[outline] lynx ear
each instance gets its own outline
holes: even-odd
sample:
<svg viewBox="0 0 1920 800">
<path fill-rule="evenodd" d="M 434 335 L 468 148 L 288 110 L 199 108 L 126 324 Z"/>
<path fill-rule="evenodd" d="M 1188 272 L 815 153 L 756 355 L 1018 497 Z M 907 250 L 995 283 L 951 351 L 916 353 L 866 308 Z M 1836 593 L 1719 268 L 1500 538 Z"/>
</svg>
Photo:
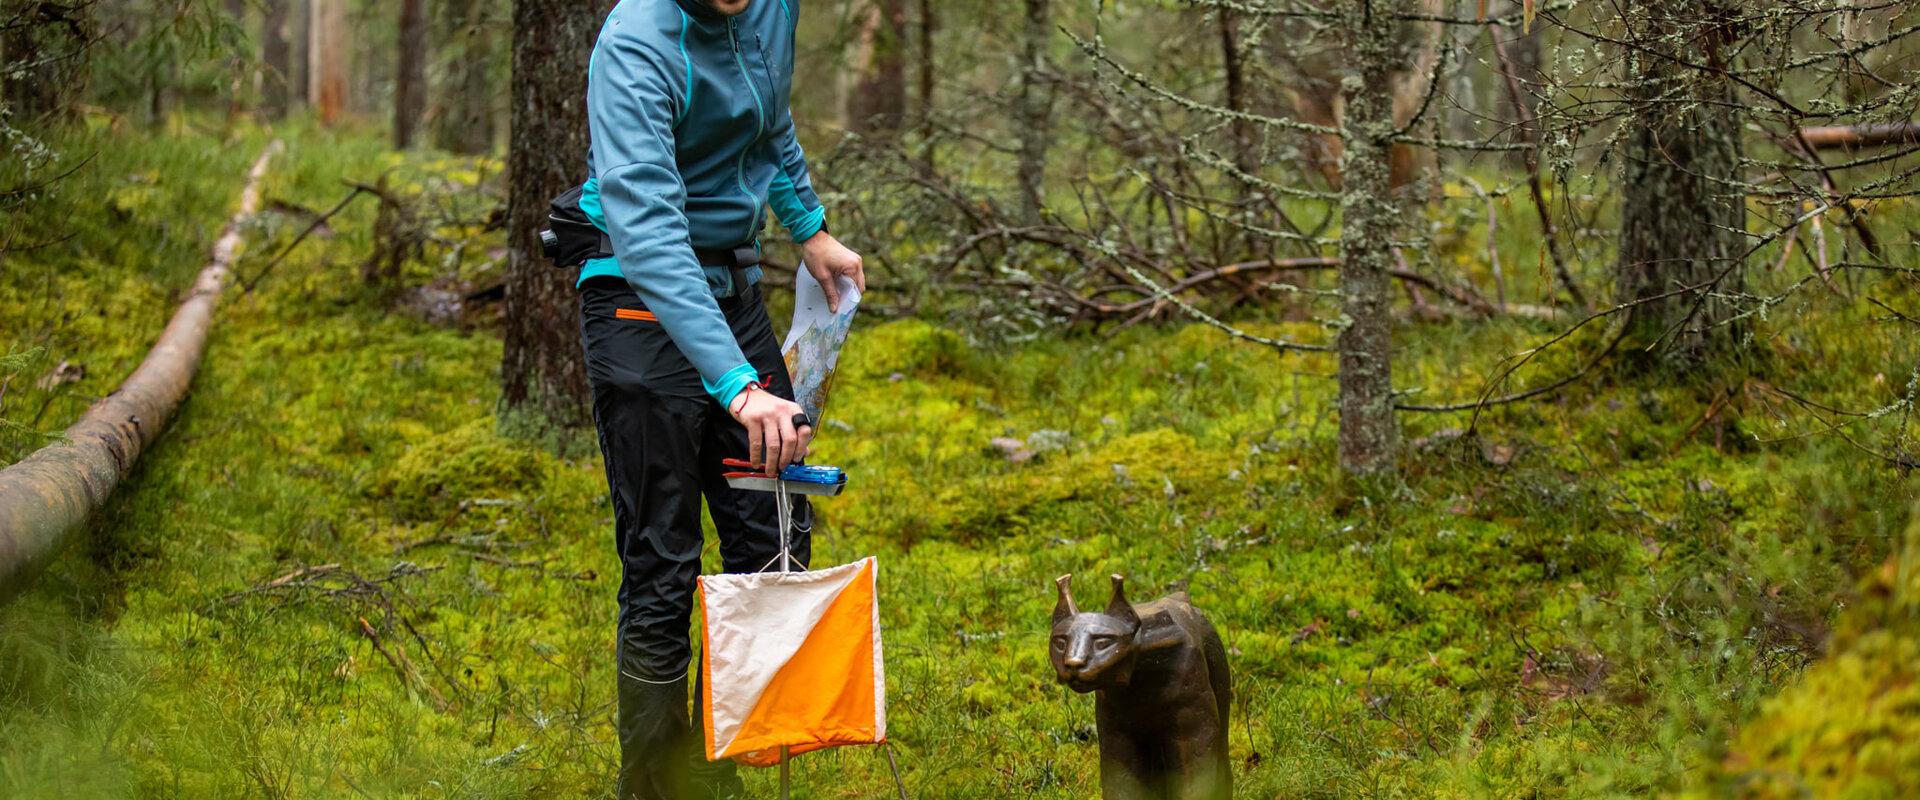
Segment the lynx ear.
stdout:
<svg viewBox="0 0 1920 800">
<path fill-rule="evenodd" d="M 1162 609 L 1156 613 L 1142 620 L 1141 627 L 1137 630 L 1135 638 L 1136 646 L 1140 652 L 1149 652 L 1182 645 L 1186 642 L 1186 635 L 1173 618 L 1172 612 L 1166 609 Z"/>
<path fill-rule="evenodd" d="M 1140 620 L 1133 608 L 1124 595 L 1124 576 L 1117 574 L 1111 575 L 1113 591 L 1108 607 L 1105 613 L 1128 624 L 1136 630 L 1140 627 Z"/>
<path fill-rule="evenodd" d="M 1052 622 L 1056 625 L 1074 616 L 1078 611 L 1070 591 L 1071 573 L 1060 576 L 1056 579 L 1057 597 L 1057 604 L 1052 616 Z"/>
</svg>

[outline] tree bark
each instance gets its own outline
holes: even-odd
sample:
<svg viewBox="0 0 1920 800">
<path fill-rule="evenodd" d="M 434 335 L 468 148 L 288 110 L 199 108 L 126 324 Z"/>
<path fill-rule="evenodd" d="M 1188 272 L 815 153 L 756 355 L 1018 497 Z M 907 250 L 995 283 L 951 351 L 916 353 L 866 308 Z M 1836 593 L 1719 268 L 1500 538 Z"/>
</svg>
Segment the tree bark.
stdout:
<svg viewBox="0 0 1920 800">
<path fill-rule="evenodd" d="M 382 37 L 367 35 L 349 36 L 348 72 L 350 88 L 347 97 L 346 113 L 353 117 L 371 116 L 391 112 L 391 107 L 382 103 L 385 99 L 382 89 L 394 80 L 394 76 L 386 72 L 396 65 L 388 56 Z M 366 31 L 375 25 L 386 25 L 392 18 L 389 4 L 367 5 L 347 0 L 348 30 L 356 32 Z"/>
<path fill-rule="evenodd" d="M 288 112 L 292 75 L 292 56 L 287 27 L 291 0 L 266 0 L 263 11 L 261 34 L 262 59 L 267 72 L 263 83 L 260 113 L 268 120 L 281 120 Z"/>
<path fill-rule="evenodd" d="M 1630 49 L 1626 64 L 1634 112 L 1624 146 L 1622 220 L 1614 282 L 1617 302 L 1638 304 L 1629 310 L 1624 352 L 1644 351 L 1656 345 L 1672 361 L 1687 367 L 1730 352 L 1742 336 L 1735 305 L 1722 298 L 1743 288 L 1745 198 L 1740 186 L 1741 122 L 1731 84 L 1721 76 L 1680 66 L 1677 59 L 1701 59 L 1710 65 L 1725 64 L 1726 27 L 1715 23 L 1725 12 L 1710 0 L 1637 0 L 1629 5 L 1629 26 L 1639 50 Z"/>
<path fill-rule="evenodd" d="M 1341 178 L 1340 289 L 1344 325 L 1338 336 L 1338 451 L 1341 467 L 1353 474 L 1389 474 L 1396 468 L 1397 424 L 1393 411 L 1390 271 L 1399 210 L 1392 183 L 1392 136 L 1395 131 L 1393 71 L 1398 60 L 1393 15 L 1401 4 L 1368 0 L 1340 0 L 1336 6 L 1348 71 L 1341 83 L 1345 111 L 1342 127 L 1344 142 L 1339 161 Z"/>
<path fill-rule="evenodd" d="M 424 10 L 424 0 L 401 0 L 399 10 L 393 123 L 392 121 L 394 149 L 404 150 L 412 146 L 425 106 L 425 73 L 426 45 Z"/>
<path fill-rule="evenodd" d="M 147 447 L 153 444 L 185 397 L 201 359 L 217 301 L 241 240 L 241 231 L 259 207 L 261 181 L 270 159 L 281 147 L 277 140 L 265 149 L 250 170 L 239 207 L 212 248 L 211 260 L 201 271 L 187 300 L 183 302 L 142 363 L 113 393 L 95 403 L 78 422 L 66 429 L 63 442 L 49 445 L 0 471 L 0 601 L 12 596 L 58 552 L 67 535 L 100 507 Z"/>
<path fill-rule="evenodd" d="M 1024 220 L 1033 225 L 1040 222 L 1044 205 L 1044 187 L 1048 145 L 1051 137 L 1050 124 L 1051 98 L 1046 90 L 1048 65 L 1047 56 L 1052 30 L 1050 0 L 1024 0 L 1024 22 L 1022 34 L 1022 58 L 1015 112 L 1015 123 L 1018 127 L 1019 148 L 1017 177 Z"/>
<path fill-rule="evenodd" d="M 311 0 L 287 0 L 289 7 L 289 40 L 293 49 L 292 58 L 292 70 L 288 75 L 288 88 L 292 99 L 300 105 L 312 105 L 310 90 L 312 71 L 311 33 L 312 14 Z"/>
<path fill-rule="evenodd" d="M 487 25 L 485 0 L 451 0 L 446 9 L 446 25 L 451 34 L 444 47 L 445 78 L 450 84 L 436 93 L 439 104 L 433 128 L 434 146 L 448 151 L 467 154 L 482 154 L 491 150 L 494 138 L 493 87 L 490 83 L 488 70 L 492 55 L 493 33 Z M 581 50 L 590 51 L 595 31 L 572 43 Z M 516 52 L 521 31 L 514 30 Z M 521 87 L 516 72 L 515 91 Z M 548 7 L 559 8 L 558 3 L 548 3 Z M 580 95 L 570 95 L 577 101 Z"/>
<path fill-rule="evenodd" d="M 602 17 L 598 5 L 564 0 L 515 0 L 513 7 L 513 68 L 509 174 L 511 179 L 508 216 L 509 252 L 504 315 L 502 378 L 503 421 L 519 432 L 538 433 L 583 426 L 588 422 L 588 395 L 579 336 L 577 296 L 567 271 L 553 268 L 544 258 L 536 235 L 553 196 L 580 182 L 590 142 L 584 104 L 589 52 Z"/>
<path fill-rule="evenodd" d="M 868 136 L 892 136 L 898 133 L 905 121 L 906 98 L 905 56 L 907 37 L 905 0 L 869 0 L 859 28 L 857 76 L 852 92 L 847 96 L 845 109 L 849 130 Z"/>
<path fill-rule="evenodd" d="M 934 166 L 933 137 L 936 108 L 936 88 L 935 73 L 936 63 L 935 34 L 938 24 L 938 18 L 933 0 L 919 0 L 917 12 L 917 59 L 918 119 L 924 143 L 921 158 L 928 170 L 932 170 Z"/>
<path fill-rule="evenodd" d="M 1506 119 L 1512 122 L 1513 141 L 1539 146 L 1541 134 L 1536 123 L 1537 115 L 1529 88 L 1539 86 L 1543 77 L 1541 70 L 1542 42 L 1545 26 L 1537 22 L 1525 30 L 1512 27 L 1488 27 L 1487 33 L 1496 52 L 1495 68 L 1498 100 L 1496 104 L 1504 109 Z M 1532 170 L 1530 151 L 1515 151 L 1505 156 L 1511 168 Z M 1521 0 L 1508 0 L 1497 9 L 1505 15 L 1522 11 Z"/>
<path fill-rule="evenodd" d="M 1222 62 L 1225 80 L 1225 107 L 1236 112 L 1247 111 L 1247 90 L 1238 33 L 1238 26 L 1232 10 L 1224 5 L 1215 9 L 1221 46 Z M 1254 174 L 1259 170 L 1259 164 L 1254 149 L 1255 134 L 1251 123 L 1243 119 L 1233 119 L 1228 123 L 1234 146 L 1233 156 L 1237 168 L 1243 173 Z"/>
<path fill-rule="evenodd" d="M 347 98 L 348 81 L 347 0 L 310 0 L 309 41 L 309 81 L 308 96 L 322 125 L 333 126 L 341 121 Z"/>
<path fill-rule="evenodd" d="M 1865 148 L 1920 144 L 1920 123 L 1906 122 L 1843 126 L 1827 126 L 1805 127 L 1800 129 L 1799 136 L 1806 144 L 1816 149 Z"/>
</svg>

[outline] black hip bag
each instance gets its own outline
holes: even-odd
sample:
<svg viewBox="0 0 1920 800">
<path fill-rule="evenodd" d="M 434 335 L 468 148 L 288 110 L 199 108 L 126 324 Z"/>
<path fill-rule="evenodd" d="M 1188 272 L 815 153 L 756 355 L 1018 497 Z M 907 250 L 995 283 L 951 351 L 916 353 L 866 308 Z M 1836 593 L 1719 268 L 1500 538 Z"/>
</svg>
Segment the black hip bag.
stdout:
<svg viewBox="0 0 1920 800">
<path fill-rule="evenodd" d="M 583 187 L 575 186 L 551 200 L 548 225 L 538 232 L 544 255 L 560 268 L 578 267 L 593 259 L 614 257 L 615 252 L 609 235 L 598 227 L 580 206 Z M 762 263 L 757 241 L 749 241 L 729 248 L 693 248 L 694 254 L 701 265 L 723 267 L 733 271 L 736 285 L 745 285 L 744 269 Z"/>
<path fill-rule="evenodd" d="M 592 259 L 612 257 L 614 253 L 610 237 L 596 225 L 580 206 L 583 190 L 581 186 L 575 186 L 551 200 L 547 226 L 538 232 L 544 254 L 557 268 L 578 267 Z"/>
</svg>

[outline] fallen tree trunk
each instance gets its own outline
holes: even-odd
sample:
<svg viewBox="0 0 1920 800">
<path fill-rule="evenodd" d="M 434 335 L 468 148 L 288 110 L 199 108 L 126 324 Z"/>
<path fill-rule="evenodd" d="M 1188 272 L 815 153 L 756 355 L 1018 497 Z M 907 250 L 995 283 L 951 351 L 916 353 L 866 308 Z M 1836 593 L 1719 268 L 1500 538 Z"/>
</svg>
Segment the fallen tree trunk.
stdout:
<svg viewBox="0 0 1920 800">
<path fill-rule="evenodd" d="M 1802 127 L 1799 132 L 1809 147 L 1816 149 L 1853 148 L 1864 148 L 1894 145 L 1920 144 L 1920 123 L 1905 122 L 1844 126 Z"/>
<path fill-rule="evenodd" d="M 114 392 L 94 404 L 80 420 L 65 430 L 63 441 L 46 446 L 0 472 L 0 600 L 13 596 L 57 553 L 67 534 L 103 505 L 117 483 L 127 475 L 142 452 L 156 440 L 183 399 L 200 362 L 215 306 L 241 240 L 241 228 L 258 210 L 261 180 L 271 159 L 281 146 L 277 140 L 265 148 L 250 170 L 239 207 L 212 248 L 210 261 L 199 274 L 191 291 L 138 368 Z"/>
</svg>

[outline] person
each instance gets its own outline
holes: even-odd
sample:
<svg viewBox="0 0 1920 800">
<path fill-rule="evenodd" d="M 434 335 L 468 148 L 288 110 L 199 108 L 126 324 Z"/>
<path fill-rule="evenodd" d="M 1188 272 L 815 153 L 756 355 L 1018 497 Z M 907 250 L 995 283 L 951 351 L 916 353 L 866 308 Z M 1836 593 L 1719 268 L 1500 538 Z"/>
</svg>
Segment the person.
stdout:
<svg viewBox="0 0 1920 800">
<path fill-rule="evenodd" d="M 612 10 L 599 35 L 589 65 L 590 177 L 578 192 L 578 208 L 604 233 L 612 255 L 585 261 L 578 282 L 587 373 L 612 502 L 622 575 L 618 593 L 618 795 L 622 800 L 732 796 L 742 789 L 731 763 L 709 764 L 689 711 L 690 611 L 704 543 L 700 517 L 702 497 L 718 536 L 722 566 L 731 573 L 775 567 L 779 536 L 772 494 L 729 489 L 722 459 L 743 457 L 768 474 L 804 458 L 813 429 L 797 403 L 760 291 L 760 241 L 769 205 L 837 309 L 836 276 L 865 289 L 862 259 L 830 235 L 789 110 L 799 0 L 623 0 Z M 805 531 L 794 531 L 791 552 L 803 566 L 811 549 Z"/>
</svg>

